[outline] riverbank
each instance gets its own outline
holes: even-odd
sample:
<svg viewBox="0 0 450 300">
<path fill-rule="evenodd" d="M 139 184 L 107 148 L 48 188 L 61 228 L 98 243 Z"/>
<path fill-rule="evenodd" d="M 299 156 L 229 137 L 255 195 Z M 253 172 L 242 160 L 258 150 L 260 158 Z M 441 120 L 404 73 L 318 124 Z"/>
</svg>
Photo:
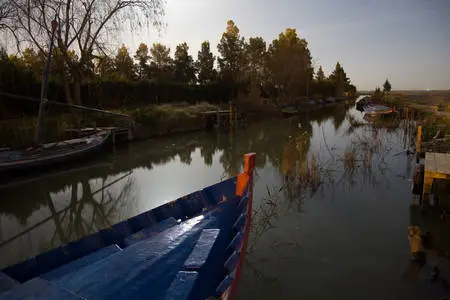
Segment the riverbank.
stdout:
<svg viewBox="0 0 450 300">
<path fill-rule="evenodd" d="M 398 107 L 404 106 L 425 112 L 431 112 L 437 115 L 447 116 L 450 117 L 450 91 L 392 91 L 389 95 L 385 95 L 383 99 L 386 103 L 394 105 Z"/>
<path fill-rule="evenodd" d="M 180 103 L 157 105 L 152 105 L 116 110 L 112 112 L 128 115 L 130 118 L 119 118 L 99 113 L 78 111 L 66 112 L 59 114 L 53 113 L 45 119 L 45 142 L 73 138 L 79 128 L 90 128 L 111 127 L 126 128 L 130 130 L 132 140 L 140 140 L 171 135 L 171 134 L 205 130 L 216 128 L 229 128 L 230 116 L 228 112 L 230 108 L 228 104 L 220 106 L 202 102 L 196 105 L 189 105 L 185 103 Z M 26 147 L 32 144 L 37 118 L 31 117 L 22 117 L 24 118 L 0 121 L 0 147 Z M 259 120 L 273 117 L 282 116 L 281 108 L 261 101 L 250 101 L 245 99 L 234 102 L 231 117 L 236 126 L 245 125 L 247 120 Z M 314 113 L 318 111 L 332 109 L 338 106 L 342 106 L 352 102 L 347 100 L 333 103 L 310 105 L 312 104 L 299 105 L 299 113 Z M 214 112 L 222 111 L 219 120 Z"/>
<path fill-rule="evenodd" d="M 131 118 L 117 118 L 98 113 L 88 113 L 79 111 L 49 116 L 45 119 L 45 142 L 66 139 L 79 128 L 116 127 L 130 128 L 133 139 L 143 139 L 147 138 L 167 135 L 172 133 L 206 129 L 206 120 L 202 115 L 203 112 L 217 110 L 217 106 L 206 103 L 200 103 L 192 106 L 183 104 L 171 105 L 150 105 L 142 107 L 129 109 L 115 110 L 113 111 L 127 115 Z M 19 119 L 13 119 L 0 122 L 0 146 L 18 147 L 25 146 L 32 144 L 33 135 L 38 118 L 28 117 Z"/>
</svg>

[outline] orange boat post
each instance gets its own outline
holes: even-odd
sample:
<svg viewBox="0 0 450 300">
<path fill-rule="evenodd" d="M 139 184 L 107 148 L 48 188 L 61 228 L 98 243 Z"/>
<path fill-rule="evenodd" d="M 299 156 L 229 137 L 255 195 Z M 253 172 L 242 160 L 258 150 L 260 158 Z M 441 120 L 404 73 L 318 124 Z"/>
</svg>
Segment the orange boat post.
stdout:
<svg viewBox="0 0 450 300">
<path fill-rule="evenodd" d="M 249 153 L 244 155 L 244 172 L 237 176 L 236 195 L 242 196 L 246 188 L 248 187 L 248 203 L 247 208 L 243 242 L 243 246 L 242 246 L 238 264 L 236 270 L 235 277 L 232 284 L 230 288 L 222 294 L 222 299 L 232 300 L 235 298 L 238 284 L 244 262 L 249 234 L 250 230 L 252 210 L 253 190 L 253 174 L 255 166 L 256 153 Z"/>
</svg>

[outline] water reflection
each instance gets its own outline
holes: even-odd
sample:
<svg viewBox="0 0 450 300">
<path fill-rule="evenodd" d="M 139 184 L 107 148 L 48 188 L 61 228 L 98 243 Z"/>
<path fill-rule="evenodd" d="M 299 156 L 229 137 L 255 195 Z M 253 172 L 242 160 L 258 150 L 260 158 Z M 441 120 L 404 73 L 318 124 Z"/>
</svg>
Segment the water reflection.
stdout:
<svg viewBox="0 0 450 300">
<path fill-rule="evenodd" d="M 341 104 L 287 119 L 272 119 L 250 124 L 246 130 L 223 133 L 192 133 L 132 144 L 127 148 L 76 169 L 56 172 L 34 180 L 1 186 L 0 191 L 3 199 L 0 203 L 0 266 L 6 266 L 100 229 L 172 200 L 178 197 L 236 174 L 241 170 L 243 153 L 257 152 L 257 169 L 253 226 L 249 244 L 248 269 L 255 275 L 244 275 L 244 280 L 251 287 L 264 289 L 264 283 L 269 282 L 268 288 L 275 294 L 281 287 L 280 277 L 270 273 L 273 254 L 280 259 L 293 260 L 309 238 L 305 231 L 316 232 L 311 226 L 319 220 L 327 225 L 334 218 L 328 206 L 321 206 L 322 216 L 304 213 L 311 204 L 351 197 L 356 186 L 363 193 L 370 193 L 378 189 L 389 189 L 401 167 L 405 171 L 400 175 L 409 176 L 408 161 L 391 163 L 393 153 L 399 151 L 412 142 L 411 125 L 399 117 L 396 130 L 384 128 L 382 124 L 364 121 L 363 116 L 352 107 Z M 359 127 L 353 128 L 348 116 L 360 122 Z M 326 235 L 323 240 L 332 243 L 337 237 Z M 246 300 L 254 289 L 250 288 L 242 298 Z M 334 206 L 335 211 L 347 212 Z M 260 278 L 258 283 L 253 282 L 253 278 Z"/>
<path fill-rule="evenodd" d="M 115 176 L 91 179 L 87 176 L 79 178 L 57 190 L 52 190 L 45 184 L 38 183 L 26 186 L 28 190 L 23 190 L 23 201 L 16 203 L 9 201 L 2 201 L 0 206 L 2 226 L 2 239 L 0 246 L 2 252 L 1 265 L 7 265 L 12 260 L 18 260 L 23 259 L 23 253 L 26 252 L 28 257 L 53 248 L 61 244 L 66 243 L 102 229 L 115 223 L 129 215 L 128 210 L 136 211 L 133 207 L 134 199 L 133 194 L 134 184 L 132 172 Z M 3 191 L 9 191 L 9 195 L 14 193 L 10 188 Z"/>
</svg>

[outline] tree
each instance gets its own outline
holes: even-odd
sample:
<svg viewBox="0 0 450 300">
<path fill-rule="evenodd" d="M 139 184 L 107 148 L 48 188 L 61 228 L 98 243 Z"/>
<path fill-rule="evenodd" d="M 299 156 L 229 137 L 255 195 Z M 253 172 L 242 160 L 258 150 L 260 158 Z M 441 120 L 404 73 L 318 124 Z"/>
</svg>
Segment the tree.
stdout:
<svg viewBox="0 0 450 300">
<path fill-rule="evenodd" d="M 111 79 L 111 78 L 115 73 L 116 68 L 115 65 L 115 60 L 114 60 L 108 56 L 104 55 L 105 56 L 97 57 L 96 60 L 96 64 L 95 68 L 96 70 L 96 74 L 98 74 L 101 79 Z"/>
<path fill-rule="evenodd" d="M 376 101 L 381 100 L 382 96 L 382 93 L 380 88 L 378 87 L 377 86 L 373 94 L 372 99 Z"/>
<path fill-rule="evenodd" d="M 245 56 L 244 51 L 245 39 L 240 37 L 238 28 L 232 20 L 228 20 L 226 30 L 222 35 L 220 42 L 217 47 L 220 54 L 218 61 L 220 70 L 220 74 L 223 79 L 228 80 L 235 82 L 241 77 L 243 69 Z"/>
<path fill-rule="evenodd" d="M 145 43 L 140 43 L 140 44 L 138 48 L 134 57 L 138 62 L 136 68 L 137 70 L 138 78 L 142 80 L 143 79 L 148 76 L 148 62 L 150 58 L 148 47 Z"/>
<path fill-rule="evenodd" d="M 42 53 L 38 54 L 34 49 L 30 48 L 25 48 L 23 52 L 22 53 L 22 60 L 24 67 L 31 71 L 36 81 L 40 80 L 42 76 L 45 59 L 44 55 Z"/>
<path fill-rule="evenodd" d="M 151 77 L 155 78 L 158 80 L 169 80 L 171 76 L 172 70 L 172 60 L 170 56 L 170 49 L 166 46 L 159 43 L 154 43 L 150 49 L 151 59 Z"/>
<path fill-rule="evenodd" d="M 214 81 L 216 76 L 214 66 L 215 57 L 210 50 L 210 45 L 209 41 L 204 41 L 201 46 L 201 50 L 198 53 L 196 64 L 196 67 L 198 71 L 198 82 L 201 84 L 206 84 Z"/>
<path fill-rule="evenodd" d="M 66 92 L 67 102 L 81 103 L 80 84 L 84 76 L 84 72 L 88 69 L 93 57 L 102 56 L 107 48 L 106 41 L 113 35 L 109 34 L 122 29 L 124 23 L 130 24 L 132 28 L 141 24 L 160 24 L 160 17 L 163 13 L 163 0 L 76 0 L 41 0 L 37 1 L 21 0 L 11 0 L 8 2 L 12 5 L 14 12 L 12 21 L 16 33 L 25 44 L 34 45 L 39 51 L 46 53 L 52 31 L 50 22 L 54 17 L 57 21 L 56 38 L 56 45 L 60 50 L 66 66 L 72 78 L 69 78 L 63 73 L 64 81 L 73 80 L 73 93 Z M 75 49 L 79 57 L 76 61 L 70 58 L 69 51 Z M 66 84 L 67 89 L 70 85 Z"/>
<path fill-rule="evenodd" d="M 325 79 L 324 70 L 323 72 L 322 66 L 319 66 L 319 68 L 316 75 L 316 80 L 319 82 L 323 82 Z"/>
<path fill-rule="evenodd" d="M 121 79 L 132 80 L 135 78 L 134 65 L 134 64 L 133 60 L 129 54 L 128 50 L 124 44 L 122 44 L 122 45 L 118 50 L 117 54 L 115 58 L 115 65 L 117 74 L 118 74 Z"/>
<path fill-rule="evenodd" d="M 259 37 L 254 38 L 250 38 L 248 44 L 246 44 L 245 51 L 247 66 L 247 72 L 251 87 L 256 87 L 260 88 L 263 78 L 265 71 L 265 66 L 267 50 L 266 49 L 266 43 L 263 38 Z"/>
<path fill-rule="evenodd" d="M 170 50 L 171 49 L 166 46 L 159 43 L 154 43 L 151 48 L 150 51 L 152 62 L 158 69 L 162 69 L 170 65 L 172 61 L 170 57 Z"/>
<path fill-rule="evenodd" d="M 391 91 L 391 85 L 388 79 L 386 79 L 385 83 L 383 85 L 383 91 L 386 93 L 390 93 Z"/>
<path fill-rule="evenodd" d="M 329 78 L 332 83 L 334 84 L 335 90 L 335 95 L 338 96 L 342 96 L 349 89 L 350 85 L 350 81 L 346 73 L 339 62 L 337 62 L 335 69 L 332 73 Z"/>
<path fill-rule="evenodd" d="M 0 30 L 3 30 L 9 28 L 9 24 L 8 24 L 13 13 L 13 8 L 11 4 L 10 4 L 8 0 L 0 0 Z"/>
<path fill-rule="evenodd" d="M 280 33 L 278 39 L 274 40 L 269 47 L 268 54 L 268 68 L 271 75 L 271 81 L 277 92 L 277 97 L 287 97 L 290 102 L 294 96 L 303 96 L 308 94 L 308 89 L 312 79 L 313 71 L 310 52 L 305 39 L 301 39 L 297 36 L 296 29 L 291 28 L 287 28 L 285 32 Z"/>
<path fill-rule="evenodd" d="M 186 42 L 177 45 L 175 53 L 174 66 L 174 76 L 176 80 L 185 84 L 190 84 L 196 81 L 195 73 L 195 69 L 194 62 L 192 56 L 188 52 L 189 48 Z"/>
</svg>

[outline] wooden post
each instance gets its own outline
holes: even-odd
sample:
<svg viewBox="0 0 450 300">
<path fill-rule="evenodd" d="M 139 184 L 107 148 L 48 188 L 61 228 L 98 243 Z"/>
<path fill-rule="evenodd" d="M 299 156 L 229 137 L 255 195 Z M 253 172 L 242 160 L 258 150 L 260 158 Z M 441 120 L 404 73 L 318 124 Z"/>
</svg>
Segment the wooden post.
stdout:
<svg viewBox="0 0 450 300">
<path fill-rule="evenodd" d="M 433 177 L 426 171 L 424 173 L 424 178 L 422 195 L 421 202 L 421 206 L 424 205 L 425 201 L 428 203 L 428 195 L 430 194 L 433 181 Z"/>
</svg>

